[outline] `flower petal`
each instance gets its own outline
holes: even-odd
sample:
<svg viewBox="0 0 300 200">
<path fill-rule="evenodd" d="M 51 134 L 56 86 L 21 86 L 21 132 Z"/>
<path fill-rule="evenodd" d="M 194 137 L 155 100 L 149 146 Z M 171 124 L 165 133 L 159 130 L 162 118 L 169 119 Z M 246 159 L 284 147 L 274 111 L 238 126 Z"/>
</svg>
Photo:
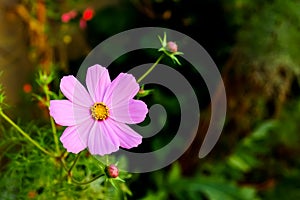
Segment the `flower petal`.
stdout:
<svg viewBox="0 0 300 200">
<path fill-rule="evenodd" d="M 87 71 L 86 80 L 87 87 L 90 95 L 94 102 L 101 102 L 103 101 L 103 97 L 105 93 L 106 89 L 111 82 L 108 71 L 105 67 L 99 66 L 101 65 L 96 64 L 96 65 L 89 67 Z"/>
<path fill-rule="evenodd" d="M 69 100 L 75 104 L 80 105 L 85 107 L 89 107 L 93 105 L 93 102 L 90 96 L 90 95 L 85 88 L 74 76 L 70 75 L 69 76 L 65 76 L 61 79 L 60 88 L 62 92 Z"/>
<path fill-rule="evenodd" d="M 60 140 L 65 148 L 66 148 L 68 152 L 71 152 L 76 154 L 85 149 L 87 146 L 88 145 L 84 144 L 79 136 L 78 130 L 76 126 L 69 126 L 71 127 L 67 127 L 60 138 Z"/>
<path fill-rule="evenodd" d="M 119 122 L 121 122 L 129 124 L 133 124 L 143 122 L 146 116 L 146 115 L 148 112 L 147 106 L 143 101 L 131 99 L 131 100 L 125 102 L 121 104 L 121 103 L 115 106 L 111 109 L 110 110 L 110 117 L 115 120 Z"/>
<path fill-rule="evenodd" d="M 90 134 L 88 140 L 88 148 L 91 154 L 94 155 L 99 155 L 104 156 L 102 155 L 110 154 L 118 150 L 120 145 L 119 144 L 119 140 L 118 138 L 111 129 L 110 127 L 110 123 L 107 123 L 105 119 L 104 121 L 95 121 L 95 122 L 90 132 Z"/>
<path fill-rule="evenodd" d="M 71 126 L 82 123 L 84 121 L 90 118 L 91 118 L 90 111 L 86 108 L 72 103 L 71 101 L 67 100 L 51 100 L 49 110 L 50 110 L 50 114 L 54 119 L 57 124 L 64 126 Z"/>
<path fill-rule="evenodd" d="M 135 79 L 131 74 L 121 73 L 120 73 L 112 82 L 109 87 L 108 87 L 104 96 L 104 103 L 111 109 L 119 104 L 129 100 L 133 98 L 137 93 L 139 89 L 139 86 Z"/>
<path fill-rule="evenodd" d="M 111 131 L 113 131 L 119 139 L 121 148 L 122 147 L 128 149 L 135 147 L 137 147 L 142 141 L 142 136 L 140 135 L 132 129 L 127 125 L 123 123 L 117 122 L 112 119 L 109 119 L 105 120 L 109 122 Z"/>
</svg>

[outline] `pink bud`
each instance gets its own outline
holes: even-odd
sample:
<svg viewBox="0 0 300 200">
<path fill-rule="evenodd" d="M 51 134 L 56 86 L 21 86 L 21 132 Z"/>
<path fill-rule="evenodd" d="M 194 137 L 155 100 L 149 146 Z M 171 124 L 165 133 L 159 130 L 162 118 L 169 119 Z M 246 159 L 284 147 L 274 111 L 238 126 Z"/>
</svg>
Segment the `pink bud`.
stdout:
<svg viewBox="0 0 300 200">
<path fill-rule="evenodd" d="M 71 19 L 75 18 L 77 16 L 77 12 L 74 10 L 72 10 L 68 12 L 69 15 Z"/>
<path fill-rule="evenodd" d="M 119 173 L 119 171 L 117 167 L 114 165 L 112 164 L 106 167 L 106 172 L 107 176 L 111 178 L 115 178 L 118 177 Z"/>
<path fill-rule="evenodd" d="M 80 19 L 79 24 L 79 25 L 81 29 L 85 29 L 87 27 L 87 23 L 84 19 Z"/>
<path fill-rule="evenodd" d="M 167 47 L 169 51 L 173 53 L 178 51 L 178 47 L 176 43 L 174 42 L 170 41 L 167 43 Z"/>
<path fill-rule="evenodd" d="M 61 17 L 61 21 L 65 23 L 68 23 L 69 21 L 77 16 L 77 12 L 74 10 L 72 10 L 66 13 L 63 13 Z"/>
<path fill-rule="evenodd" d="M 71 20 L 71 18 L 69 14 L 70 13 L 64 13 L 63 15 L 62 13 L 61 20 L 62 22 L 67 23 Z"/>
</svg>

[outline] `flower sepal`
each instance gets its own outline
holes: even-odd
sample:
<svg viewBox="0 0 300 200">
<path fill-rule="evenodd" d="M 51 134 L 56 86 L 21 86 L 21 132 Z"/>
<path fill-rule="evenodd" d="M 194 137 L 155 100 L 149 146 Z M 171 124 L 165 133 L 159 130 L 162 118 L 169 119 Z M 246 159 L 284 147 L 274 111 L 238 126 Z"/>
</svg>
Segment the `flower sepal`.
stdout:
<svg viewBox="0 0 300 200">
<path fill-rule="evenodd" d="M 52 71 L 49 75 L 47 72 L 40 71 L 39 70 L 38 75 L 36 82 L 41 86 L 49 85 L 54 79 L 55 77 L 54 73 Z"/>
<path fill-rule="evenodd" d="M 136 98 L 139 99 L 139 98 L 147 96 L 151 94 L 151 92 L 152 94 L 154 90 L 153 89 L 147 90 L 144 89 L 144 85 L 142 85 L 140 89 L 136 95 Z"/>
<path fill-rule="evenodd" d="M 159 35 L 158 37 L 162 46 L 158 51 L 160 51 L 164 53 L 166 55 L 171 58 L 173 62 L 179 64 L 177 65 L 181 65 L 181 64 L 176 56 L 179 55 L 183 55 L 183 52 L 179 52 L 178 49 L 178 47 L 176 43 L 172 41 L 167 42 L 166 32 L 164 35 L 163 40 Z"/>
</svg>

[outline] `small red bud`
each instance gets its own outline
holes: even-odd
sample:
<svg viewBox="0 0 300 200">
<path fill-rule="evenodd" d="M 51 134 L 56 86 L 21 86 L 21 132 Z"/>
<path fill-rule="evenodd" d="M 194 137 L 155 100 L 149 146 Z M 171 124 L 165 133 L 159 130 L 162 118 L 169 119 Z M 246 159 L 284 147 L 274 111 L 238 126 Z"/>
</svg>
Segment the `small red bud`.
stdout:
<svg viewBox="0 0 300 200">
<path fill-rule="evenodd" d="M 94 10 L 91 8 L 86 8 L 83 13 L 82 19 L 86 21 L 87 21 L 91 20 L 94 16 Z"/>
<path fill-rule="evenodd" d="M 81 29 L 85 29 L 87 27 L 87 23 L 84 19 L 80 19 L 79 24 L 79 26 Z"/>
<path fill-rule="evenodd" d="M 23 91 L 26 93 L 30 93 L 32 90 L 32 86 L 29 84 L 27 83 L 23 85 Z"/>
<path fill-rule="evenodd" d="M 66 13 L 63 13 L 61 17 L 61 21 L 65 23 L 68 23 L 69 21 L 77 16 L 77 12 L 74 10 L 72 10 Z"/>
<path fill-rule="evenodd" d="M 62 22 L 67 23 L 71 20 L 71 18 L 69 14 L 68 13 L 64 13 L 63 15 L 62 13 L 61 20 Z"/>
<path fill-rule="evenodd" d="M 118 177 L 119 173 L 119 171 L 117 167 L 114 165 L 112 164 L 106 167 L 106 173 L 109 178 L 114 178 Z"/>
<path fill-rule="evenodd" d="M 75 18 L 77 16 L 77 12 L 74 10 L 69 11 L 68 13 L 71 19 L 72 17 L 72 19 Z"/>
<path fill-rule="evenodd" d="M 167 43 L 167 47 L 169 51 L 173 53 L 178 51 L 178 47 L 176 43 L 174 42 L 170 41 Z"/>
</svg>

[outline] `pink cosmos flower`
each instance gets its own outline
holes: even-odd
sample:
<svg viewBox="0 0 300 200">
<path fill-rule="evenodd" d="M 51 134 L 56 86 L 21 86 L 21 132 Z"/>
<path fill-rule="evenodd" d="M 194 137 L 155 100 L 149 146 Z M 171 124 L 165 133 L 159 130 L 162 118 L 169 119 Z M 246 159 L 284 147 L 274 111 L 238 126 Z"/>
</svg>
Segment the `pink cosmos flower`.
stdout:
<svg viewBox="0 0 300 200">
<path fill-rule="evenodd" d="M 109 154 L 116 151 L 121 147 L 128 149 L 139 145 L 142 141 L 142 137 L 127 125 L 142 122 L 148 112 L 146 104 L 142 101 L 133 99 L 139 90 L 139 86 L 135 79 L 132 75 L 124 73 L 120 74 L 111 82 L 107 69 L 99 65 L 95 65 L 87 69 L 86 81 L 87 89 L 73 76 L 66 76 L 62 78 L 60 85 L 61 92 L 66 96 L 67 100 L 50 100 L 50 114 L 58 125 L 67 126 L 60 139 L 67 151 L 77 154 L 86 148 L 94 155 L 102 155 Z"/>
</svg>

